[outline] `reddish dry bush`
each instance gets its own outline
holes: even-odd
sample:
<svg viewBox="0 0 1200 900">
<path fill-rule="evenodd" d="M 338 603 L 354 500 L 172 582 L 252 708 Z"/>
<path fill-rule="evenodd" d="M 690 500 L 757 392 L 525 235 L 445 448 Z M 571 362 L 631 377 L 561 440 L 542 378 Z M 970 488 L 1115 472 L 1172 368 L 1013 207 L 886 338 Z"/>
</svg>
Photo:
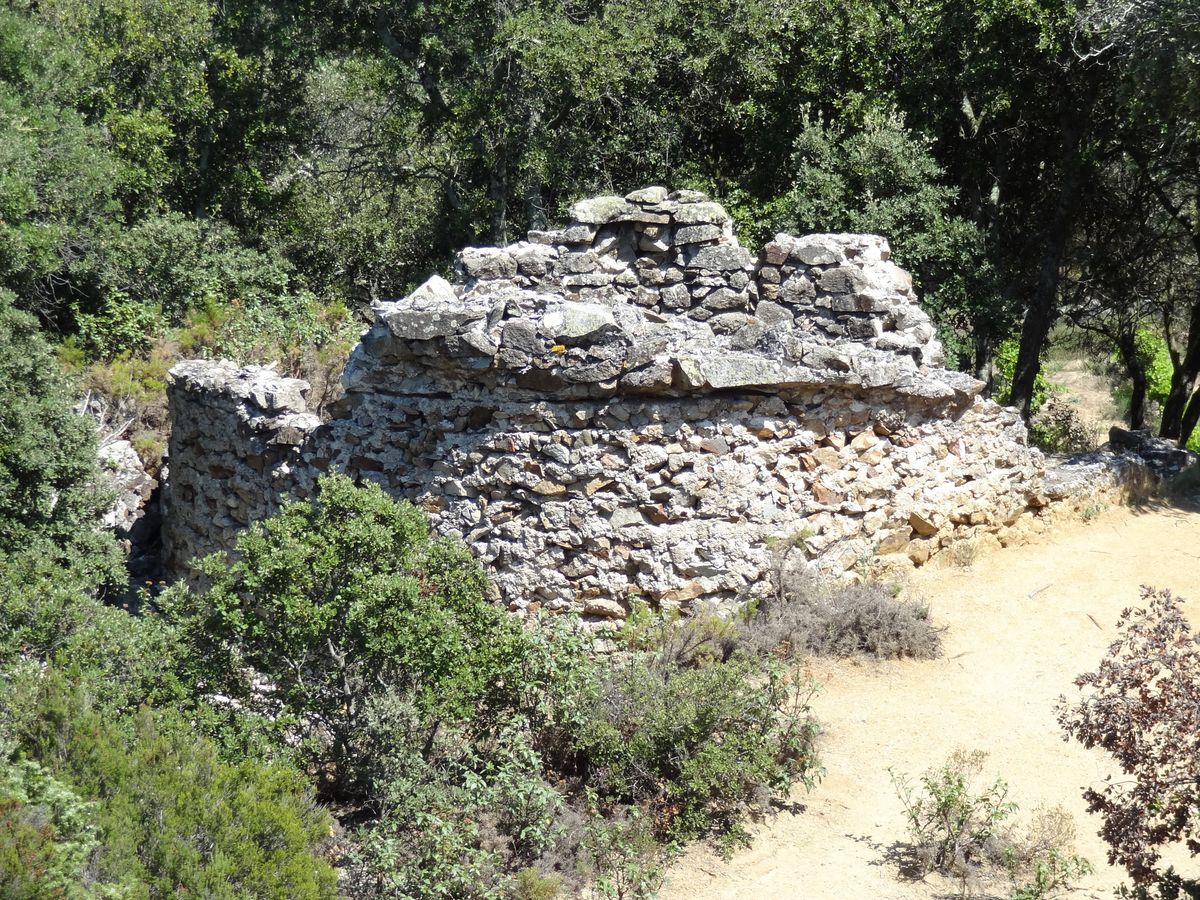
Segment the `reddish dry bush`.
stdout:
<svg viewBox="0 0 1200 900">
<path fill-rule="evenodd" d="M 1142 587 L 1145 608 L 1124 609 L 1119 621 L 1120 636 L 1110 647 L 1098 670 L 1080 676 L 1075 682 L 1084 696 L 1073 706 L 1062 699 L 1058 717 L 1066 732 L 1088 748 L 1100 746 L 1115 759 L 1128 778 L 1115 781 L 1110 775 L 1102 789 L 1087 788 L 1083 794 L 1091 810 L 1103 816 L 1102 836 L 1109 845 L 1109 861 L 1123 865 L 1137 884 L 1152 884 L 1165 876 L 1157 870 L 1162 846 L 1182 841 L 1193 855 L 1200 853 L 1200 689 L 1200 643 L 1170 592 Z"/>
</svg>

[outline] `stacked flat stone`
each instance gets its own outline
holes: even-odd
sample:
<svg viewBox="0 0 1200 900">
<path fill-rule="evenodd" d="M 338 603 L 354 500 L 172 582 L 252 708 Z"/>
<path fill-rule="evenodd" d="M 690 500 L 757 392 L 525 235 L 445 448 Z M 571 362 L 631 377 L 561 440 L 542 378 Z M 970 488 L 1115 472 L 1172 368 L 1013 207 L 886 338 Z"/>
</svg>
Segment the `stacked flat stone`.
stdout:
<svg viewBox="0 0 1200 900">
<path fill-rule="evenodd" d="M 516 612 L 574 610 L 600 623 L 624 617 L 632 597 L 683 608 L 699 599 L 736 604 L 762 590 L 780 547 L 803 547 L 819 569 L 832 574 L 920 565 L 952 543 L 989 533 L 1003 539 L 1020 517 L 1044 506 L 1042 455 L 1028 447 L 1018 414 L 979 397 L 981 382 L 939 367 L 941 349 L 903 271 L 890 261 L 886 241 L 867 235 L 777 236 L 757 259 L 735 243 L 726 211 L 700 194 L 650 189 L 576 203 L 566 227 L 505 248 L 470 248 L 459 254 L 455 285 L 435 276 L 405 299 L 381 303 L 342 375 L 346 393 L 323 424 L 304 409 L 304 385 L 263 370 L 195 360 L 172 372 L 171 482 L 165 526 L 175 571 L 187 574 L 191 555 L 231 547 L 235 530 L 270 513 L 283 497 L 310 495 L 320 471 L 344 471 L 421 505 L 439 532 L 460 535 L 491 572 L 498 598 Z"/>
<path fill-rule="evenodd" d="M 650 187 L 626 195 L 592 198 L 573 205 L 567 227 L 557 231 L 530 232 L 527 240 L 505 248 L 468 248 L 457 256 L 456 271 L 467 292 L 488 293 L 511 286 L 562 291 L 567 298 L 604 303 L 614 299 L 665 315 L 680 315 L 707 323 L 718 334 L 732 334 L 750 329 L 739 342 L 750 345 L 762 328 L 788 322 L 814 340 L 852 342 L 866 347 L 907 353 L 919 362 L 940 365 L 943 356 L 930 321 L 917 302 L 909 275 L 890 262 L 890 249 L 885 239 L 870 235 L 824 234 L 799 238 L 778 234 L 757 259 L 736 242 L 729 213 L 702 193 Z"/>
<path fill-rule="evenodd" d="M 195 573 L 190 564 L 195 557 L 231 548 L 240 530 L 278 510 L 280 499 L 296 495 L 297 472 L 304 472 L 307 464 L 301 459 L 300 447 L 320 424 L 320 419 L 306 410 L 308 382 L 281 376 L 271 368 L 255 366 L 241 368 L 226 360 L 191 360 L 178 363 L 170 372 L 168 389 L 172 430 L 168 458 L 172 464 L 163 487 L 163 556 L 168 571 Z M 312 481 L 307 475 L 300 482 Z"/>
</svg>

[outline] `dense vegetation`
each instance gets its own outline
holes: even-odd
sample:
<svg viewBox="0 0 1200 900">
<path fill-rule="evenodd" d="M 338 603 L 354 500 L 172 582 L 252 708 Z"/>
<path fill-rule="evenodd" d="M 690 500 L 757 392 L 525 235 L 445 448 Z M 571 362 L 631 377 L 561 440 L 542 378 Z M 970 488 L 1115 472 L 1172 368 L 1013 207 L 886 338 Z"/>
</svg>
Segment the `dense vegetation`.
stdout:
<svg viewBox="0 0 1200 900">
<path fill-rule="evenodd" d="M 276 361 L 311 378 L 322 398 L 371 300 L 401 294 L 470 242 L 503 242 L 560 217 L 572 199 L 654 183 L 707 190 L 725 202 L 748 245 L 782 229 L 880 231 L 915 278 L 956 366 L 991 378 L 998 398 L 1021 407 L 1051 444 L 1073 440 L 1039 370 L 1050 328 L 1065 320 L 1121 370 L 1135 427 L 1157 407 L 1161 433 L 1186 444 L 1200 420 L 1200 15 L 1193 0 L 676 0 L 649 5 L 628 0 L 404 3 L 387 0 L 7 0 L 0 12 L 0 894 L 16 897 L 291 896 L 546 897 L 578 891 L 633 898 L 654 890 L 668 848 L 703 834 L 734 842 L 795 783 L 817 778 L 807 685 L 788 662 L 802 652 L 932 656 L 940 638 L 923 613 L 870 586 L 843 592 L 780 579 L 772 602 L 737 622 L 701 615 L 685 623 L 634 616 L 607 657 L 568 622 L 526 630 L 485 601 L 485 577 L 460 545 L 431 538 L 421 512 L 338 478 L 241 537 L 239 560 L 209 559 L 206 591 L 171 590 L 133 615 L 110 603 L 124 578 L 117 544 L 94 526 L 107 500 L 95 476 L 95 424 L 72 408 L 86 390 L 103 431 L 126 433 L 151 466 L 163 452 L 165 371 L 181 353 Z M 1150 882 L 1160 842 L 1192 821 L 1153 792 L 1161 748 L 1149 742 L 1129 764 L 1135 793 L 1096 793 L 1117 858 Z M 1081 741 L 1107 740 L 1094 703 L 1063 716 Z M 1136 672 L 1112 664 L 1087 684 L 1099 691 L 1125 689 Z M 1113 658 L 1161 634 L 1135 616 Z M 1160 598 L 1151 612 L 1182 635 L 1174 607 Z M 1171 822 L 1127 812 L 1142 803 Z"/>
<path fill-rule="evenodd" d="M 163 370 L 178 351 L 282 359 L 291 369 L 328 374 L 367 301 L 403 292 L 468 242 L 502 242 L 560 215 L 568 202 L 590 192 L 658 183 L 709 189 L 733 209 L 743 239 L 756 243 L 780 228 L 882 231 L 916 277 L 958 365 L 985 374 L 1004 339 L 1015 339 L 1007 399 L 1031 413 L 1045 340 L 1059 316 L 1088 331 L 1116 355 L 1132 387 L 1131 419 L 1139 426 L 1146 414 L 1146 332 L 1165 342 L 1171 369 L 1159 423 L 1165 436 L 1187 438 L 1200 415 L 1200 221 L 1195 160 L 1200 144 L 1200 17 L 1190 0 L 875 0 L 634 4 L 618 0 L 588 3 L 348 2 L 165 0 L 10 0 L 0 12 L 0 283 L 63 344 L 62 356 L 99 388 L 126 398 L 143 420 L 142 450 L 153 456 Z"/>
<path fill-rule="evenodd" d="M 203 563 L 212 583 L 202 592 L 173 587 L 134 615 L 103 600 L 116 578 L 116 547 L 95 525 L 104 497 L 96 490 L 95 427 L 71 408 L 71 398 L 32 316 L 4 307 L 0 367 L 12 375 L 0 385 L 0 535 L 0 865 L 0 887 L 13 897 L 329 897 L 547 897 L 589 890 L 626 897 L 647 896 L 661 883 L 663 858 L 676 843 L 708 834 L 730 843 L 744 839 L 746 816 L 761 816 L 799 780 L 811 785 L 817 774 L 808 685 L 767 647 L 705 658 L 679 658 L 654 645 L 605 658 L 570 621 L 527 629 L 487 599 L 484 573 L 459 543 L 430 537 L 424 512 L 339 476 L 327 476 L 311 501 L 294 503 L 240 536 L 236 562 L 217 555 Z"/>
</svg>

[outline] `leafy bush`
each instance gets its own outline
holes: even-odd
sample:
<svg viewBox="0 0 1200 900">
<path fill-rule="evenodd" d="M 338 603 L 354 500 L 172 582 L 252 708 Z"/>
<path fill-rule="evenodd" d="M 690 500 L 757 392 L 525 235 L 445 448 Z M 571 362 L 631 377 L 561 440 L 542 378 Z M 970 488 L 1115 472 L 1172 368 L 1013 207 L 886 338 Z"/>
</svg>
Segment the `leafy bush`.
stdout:
<svg viewBox="0 0 1200 900">
<path fill-rule="evenodd" d="M 942 766 L 929 770 L 920 777 L 920 790 L 913 787 L 905 775 L 892 772 L 892 780 L 903 805 L 918 862 L 923 872 L 938 871 L 956 875 L 997 858 L 1001 851 L 1002 824 L 1017 811 L 1016 804 L 1008 800 L 1008 787 L 1001 779 L 979 790 L 976 786 L 987 754 L 981 751 L 968 752 L 960 750 L 952 754 Z"/>
<path fill-rule="evenodd" d="M 588 827 L 582 843 L 581 864 L 586 886 L 581 895 L 591 900 L 645 900 L 655 897 L 665 878 L 668 850 L 656 842 L 653 829 L 646 818 L 635 808 L 607 819 L 595 817 Z"/>
<path fill-rule="evenodd" d="M 97 485 L 96 438 L 94 422 L 73 412 L 69 387 L 58 370 L 53 352 L 39 333 L 34 317 L 12 308 L 9 295 L 0 290 L 0 557 L 39 542 L 39 551 L 89 570 L 96 585 L 119 578 L 119 553 L 114 540 L 95 529 L 107 498 Z"/>
<path fill-rule="evenodd" d="M 421 711 L 433 720 L 476 720 L 479 727 L 518 705 L 523 682 L 521 671 L 528 640 L 518 625 L 484 597 L 484 574 L 460 543 L 430 538 L 426 516 L 410 504 L 390 500 L 376 484 L 357 488 L 345 475 L 323 476 L 313 501 L 287 503 L 277 515 L 243 533 L 237 541 L 238 559 L 230 564 L 220 554 L 203 562 L 213 587 L 201 595 L 181 590 L 162 602 L 181 627 L 212 685 L 250 707 L 281 712 L 280 726 L 301 726 L 314 761 L 329 765 L 338 790 L 350 789 L 359 757 L 355 742 L 371 699 L 386 690 L 412 690 Z M 256 684 L 256 673 L 270 673 L 269 691 Z"/>
<path fill-rule="evenodd" d="M 528 632 L 485 597 L 483 573 L 457 543 L 431 538 L 423 512 L 390 499 L 375 485 L 357 487 L 343 476 L 328 476 L 310 502 L 287 504 L 278 514 L 240 536 L 236 562 L 213 558 L 203 564 L 213 584 L 203 595 L 177 590 L 160 599 L 198 664 L 191 676 L 207 690 L 235 699 L 241 710 L 272 720 L 277 742 L 294 746 L 331 792 L 360 813 L 345 851 L 347 882 L 359 896 L 501 897 L 520 891 L 583 890 L 582 877 L 643 897 L 661 880 L 662 842 L 709 834 L 740 837 L 744 816 L 761 814 L 798 779 L 813 780 L 815 727 L 806 710 L 810 687 L 788 675 L 780 663 L 749 655 L 701 661 L 648 648 L 619 661 L 594 657 L 588 640 L 563 619 Z"/>
<path fill-rule="evenodd" d="M 75 792 L 47 773 L 43 766 L 29 760 L 13 760 L 10 746 L 0 748 L 0 893 L 14 900 L 33 900 L 89 896 L 125 896 L 132 884 L 99 883 L 96 861 L 100 846 L 94 822 L 95 804 L 83 801 Z"/>
<path fill-rule="evenodd" d="M 333 870 L 318 856 L 330 829 L 328 815 L 314 807 L 301 774 L 285 766 L 247 761 L 231 765 L 220 760 L 213 744 L 195 735 L 190 725 L 177 714 L 142 709 L 127 719 L 115 718 L 92 703 L 88 682 L 73 682 L 52 670 L 37 679 L 20 682 L 31 694 L 4 698 L 17 754 L 10 765 L 29 758 L 90 803 L 99 844 L 95 866 L 99 880 L 134 884 L 149 897 L 175 897 L 183 894 L 230 898 L 244 896 L 333 897 Z"/>
<path fill-rule="evenodd" d="M 652 808 L 656 832 L 666 839 L 685 839 L 715 831 L 743 837 L 740 824 L 746 814 L 762 815 L 773 798 L 785 796 L 795 777 L 811 783 L 815 758 L 814 745 L 817 730 L 807 711 L 813 686 L 788 675 L 782 668 L 743 657 L 725 663 L 681 670 L 665 668 L 642 656 L 608 669 L 595 718 L 583 727 L 577 746 L 586 763 L 586 778 L 601 797 Z"/>
<path fill-rule="evenodd" d="M 526 693 L 547 695 L 497 729 L 478 731 L 474 722 L 431 722 L 413 693 L 378 698 L 369 708 L 362 744 L 377 820 L 359 831 L 349 855 L 356 890 L 368 896 L 389 892 L 415 896 L 492 896 L 524 884 L 556 879 L 567 890 L 620 890 L 613 896 L 647 897 L 661 880 L 665 848 L 660 844 L 708 833 L 730 842 L 744 837 L 743 818 L 761 814 L 799 778 L 811 785 L 816 773 L 813 746 L 816 730 L 806 710 L 810 687 L 753 657 L 678 670 L 656 652 L 600 662 L 572 651 L 569 661 L 527 667 Z M 566 688 L 550 672 L 562 674 Z M 550 646 L 561 646 L 551 632 Z"/>
<path fill-rule="evenodd" d="M 24 659 L 42 665 L 56 662 L 88 674 L 94 685 L 94 699 L 115 715 L 130 710 L 145 702 L 176 702 L 186 697 L 186 686 L 177 678 L 178 650 L 176 638 L 158 617 L 152 615 L 136 616 L 98 600 L 92 594 L 94 582 L 86 567 L 62 565 L 38 545 L 26 552 L 10 556 L 0 555 L 0 666 L 10 666 Z"/>
<path fill-rule="evenodd" d="M 279 258 L 242 246 L 234 230 L 214 220 L 198 221 L 173 212 L 146 217 L 98 248 L 91 263 L 96 273 L 95 299 L 77 307 L 75 316 L 80 343 L 94 358 L 109 359 L 122 353 L 142 353 L 169 328 L 183 325 L 191 312 L 217 302 L 232 309 L 270 303 L 289 292 L 289 266 Z"/>
<path fill-rule="evenodd" d="M 1001 342 L 997 348 L 993 362 L 993 399 L 1002 405 L 1008 405 L 1011 401 L 1011 389 L 1019 352 L 1019 341 L 1013 337 Z M 1031 403 L 1031 410 L 1035 415 L 1046 400 L 1051 390 L 1051 386 L 1040 370 L 1035 378 Z"/>
<path fill-rule="evenodd" d="M 512 882 L 503 872 L 503 857 L 498 853 L 481 847 L 478 825 L 460 808 L 455 807 L 456 796 L 427 790 L 411 796 L 401 815 L 386 818 L 358 832 L 345 861 L 347 886 L 352 896 L 365 898 L 406 897 L 451 897 L 466 900 L 504 900 L 513 894 Z"/>
<path fill-rule="evenodd" d="M 1127 777 L 1083 792 L 1090 809 L 1103 817 L 1101 835 L 1109 846 L 1109 860 L 1125 867 L 1137 885 L 1146 886 L 1176 877 L 1159 869 L 1162 846 L 1182 841 L 1194 855 L 1200 850 L 1200 687 L 1200 644 L 1171 591 L 1142 588 L 1144 606 L 1124 609 L 1117 624 L 1121 635 L 1108 648 L 1097 670 L 1079 676 L 1075 682 L 1083 694 L 1076 702 L 1060 701 L 1059 720 L 1068 735 L 1089 748 L 1100 747 L 1112 757 Z"/>
<path fill-rule="evenodd" d="M 891 771 L 891 777 L 905 811 L 916 865 L 923 875 L 935 870 L 960 880 L 965 897 L 977 883 L 1005 873 L 1011 884 L 1010 900 L 1039 900 L 1070 890 L 1074 883 L 1092 871 L 1089 861 L 1073 853 L 1075 830 L 1069 815 L 1059 807 L 1038 809 L 1024 830 L 1014 829 L 1012 821 L 1019 807 L 1008 799 L 1008 785 L 998 778 L 989 785 L 978 786 L 987 753 L 957 750 L 944 763 L 923 773 L 916 788 L 907 776 Z"/>
<path fill-rule="evenodd" d="M 1073 853 L 1076 831 L 1074 821 L 1061 806 L 1037 808 L 1024 832 L 1009 837 L 1011 842 L 1004 852 L 1001 863 L 1006 870 L 1012 883 L 1011 900 L 1037 900 L 1069 892 L 1078 880 L 1094 871 L 1090 862 L 1085 858 Z"/>
<path fill-rule="evenodd" d="M 0 56 L 4 57 L 0 82 L 0 212 L 0 288 L 18 292 L 20 306 L 56 322 L 68 317 L 66 300 L 86 290 L 93 276 L 81 250 L 107 240 L 116 230 L 120 209 L 114 190 L 123 169 L 110 150 L 108 137 L 68 101 L 69 94 L 85 89 L 86 81 L 95 74 L 88 58 L 9 4 L 0 13 Z"/>
<path fill-rule="evenodd" d="M 1147 399 L 1161 404 L 1165 402 L 1169 394 L 1173 373 L 1173 366 L 1166 340 L 1155 332 L 1145 329 L 1140 329 L 1135 336 L 1135 345 L 1139 356 L 1145 368 L 1147 379 Z"/>
<path fill-rule="evenodd" d="M 373 700 L 366 711 L 361 741 L 367 804 L 375 818 L 354 831 L 344 867 L 354 896 L 386 896 L 492 898 L 520 895 L 521 886 L 547 881 L 579 887 L 587 815 L 560 790 L 549 783 L 546 762 L 534 745 L 539 735 L 528 717 L 516 713 L 492 732 L 475 730 L 474 723 L 431 720 L 412 691 L 387 693 Z"/>
<path fill-rule="evenodd" d="M 902 117 L 894 112 L 867 110 L 861 127 L 848 129 L 819 121 L 807 120 L 796 136 L 790 165 L 791 185 L 787 193 L 763 210 L 754 210 L 746 226 L 754 230 L 754 245 L 769 239 L 774 229 L 799 234 L 840 230 L 880 234 L 888 239 L 897 261 L 914 274 L 916 286 L 937 321 L 950 353 L 966 355 L 971 331 L 989 334 L 1006 325 L 1007 315 L 985 247 L 984 235 L 974 223 L 955 213 L 956 189 L 948 184 L 926 138 L 905 125 Z"/>
</svg>

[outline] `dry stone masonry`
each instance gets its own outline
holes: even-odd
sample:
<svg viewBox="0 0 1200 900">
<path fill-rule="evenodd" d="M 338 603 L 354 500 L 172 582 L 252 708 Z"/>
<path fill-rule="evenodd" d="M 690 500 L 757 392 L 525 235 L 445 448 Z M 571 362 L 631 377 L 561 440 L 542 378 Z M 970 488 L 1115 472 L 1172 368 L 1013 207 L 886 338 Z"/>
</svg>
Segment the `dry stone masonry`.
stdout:
<svg viewBox="0 0 1200 900">
<path fill-rule="evenodd" d="M 980 398 L 981 382 L 941 367 L 943 353 L 906 273 L 892 262 L 886 240 L 863 234 L 779 235 L 756 256 L 736 243 L 727 211 L 700 193 L 654 188 L 578 202 L 566 227 L 502 248 L 467 248 L 456 260 L 456 283 L 435 276 L 405 299 L 381 303 L 342 375 L 346 393 L 324 422 L 305 408 L 306 383 L 261 368 L 192 360 L 173 369 L 170 392 L 172 431 L 164 537 L 169 564 L 185 574 L 194 555 L 230 548 L 238 530 L 274 511 L 281 498 L 307 496 L 320 472 L 339 471 L 377 483 L 428 510 L 437 531 L 460 535 L 492 573 L 498 595 L 514 612 L 574 610 L 596 619 L 621 619 L 635 596 L 665 607 L 684 607 L 701 598 L 726 603 L 755 593 L 780 547 L 799 547 L 829 574 L 918 565 L 948 546 L 984 533 L 1006 539 L 1022 515 L 1045 504 L 1042 455 L 1029 447 L 1017 413 Z"/>
</svg>

